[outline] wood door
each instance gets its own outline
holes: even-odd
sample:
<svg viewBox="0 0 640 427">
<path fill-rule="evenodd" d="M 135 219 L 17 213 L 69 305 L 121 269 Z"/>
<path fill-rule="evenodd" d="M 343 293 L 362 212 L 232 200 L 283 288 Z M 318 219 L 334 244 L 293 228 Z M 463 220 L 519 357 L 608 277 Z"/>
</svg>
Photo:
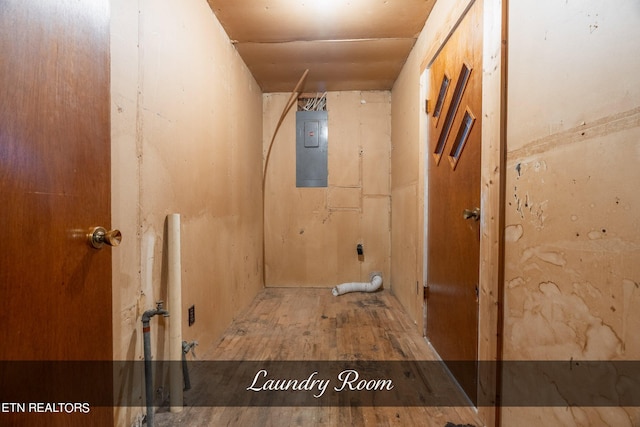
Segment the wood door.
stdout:
<svg viewBox="0 0 640 427">
<path fill-rule="evenodd" d="M 477 379 L 479 248 L 480 167 L 482 74 L 482 6 L 480 1 L 476 1 L 437 56 L 429 69 L 428 119 L 429 123 L 428 133 L 430 156 L 428 170 L 428 228 L 426 308 L 426 332 L 428 338 L 472 402 L 476 403 Z"/>
<path fill-rule="evenodd" d="M 112 323 L 111 248 L 95 249 L 89 246 L 86 237 L 91 226 L 110 227 L 110 115 L 109 0 L 3 0 L 0 4 L 0 163 L 0 229 L 3 235 L 0 251 L 0 375 L 2 402 L 90 403 L 90 407 L 14 407 L 11 413 L 0 413 L 0 425 L 113 425 L 113 408 L 107 405 L 112 394 Z M 82 395 L 71 385 L 86 389 Z"/>
</svg>

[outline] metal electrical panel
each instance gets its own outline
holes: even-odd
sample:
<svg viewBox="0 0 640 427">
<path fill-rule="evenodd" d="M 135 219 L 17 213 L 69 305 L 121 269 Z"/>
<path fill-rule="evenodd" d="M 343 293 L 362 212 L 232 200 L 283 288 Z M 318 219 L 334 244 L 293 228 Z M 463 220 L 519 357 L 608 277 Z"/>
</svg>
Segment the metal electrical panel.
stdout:
<svg viewBox="0 0 640 427">
<path fill-rule="evenodd" d="M 327 111 L 298 111 L 296 114 L 296 187 L 327 187 L 328 168 L 327 143 L 328 136 L 327 121 Z"/>
</svg>

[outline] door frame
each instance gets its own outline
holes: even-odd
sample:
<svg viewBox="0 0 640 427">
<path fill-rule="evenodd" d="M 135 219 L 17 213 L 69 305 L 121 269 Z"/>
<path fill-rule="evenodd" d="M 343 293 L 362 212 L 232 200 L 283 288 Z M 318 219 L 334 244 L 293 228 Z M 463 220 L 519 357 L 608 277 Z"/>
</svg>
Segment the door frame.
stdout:
<svg viewBox="0 0 640 427">
<path fill-rule="evenodd" d="M 506 99 L 507 95 L 506 74 L 508 0 L 483 0 L 483 50 L 482 83 L 483 91 L 482 108 L 483 114 L 481 160 L 481 201 L 479 295 L 478 358 L 481 362 L 478 367 L 478 414 L 486 425 L 500 425 L 500 395 L 502 348 L 504 281 L 504 217 L 505 195 Z M 420 119 L 421 171 L 419 194 L 422 202 L 420 230 L 423 230 L 422 263 L 419 274 L 426 286 L 427 262 L 428 191 L 429 143 L 427 139 L 427 116 L 425 110 L 429 67 L 444 45 L 475 1 L 469 0 L 463 2 L 454 2 L 440 26 L 432 31 L 433 36 L 420 68 Z"/>
</svg>

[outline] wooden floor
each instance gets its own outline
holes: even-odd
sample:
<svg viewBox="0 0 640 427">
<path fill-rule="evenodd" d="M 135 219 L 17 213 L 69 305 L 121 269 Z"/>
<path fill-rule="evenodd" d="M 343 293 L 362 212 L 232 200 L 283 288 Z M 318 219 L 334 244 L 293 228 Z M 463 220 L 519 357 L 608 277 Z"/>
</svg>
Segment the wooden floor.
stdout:
<svg viewBox="0 0 640 427">
<path fill-rule="evenodd" d="M 436 360 L 436 356 L 394 296 L 387 289 L 374 293 L 353 293 L 334 297 L 329 289 L 266 288 L 258 295 L 249 308 L 238 316 L 219 341 L 197 356 L 202 360 L 302 361 L 324 360 L 357 361 Z M 206 375 L 191 374 L 192 389 L 185 392 L 185 407 L 181 413 L 170 413 L 166 407 L 159 408 L 155 416 L 155 425 L 160 427 L 177 426 L 398 426 L 444 427 L 448 425 L 481 426 L 475 410 L 469 407 L 414 406 L 410 407 L 361 407 L 341 406 L 319 407 L 223 407 L 187 406 L 194 397 L 188 394 L 196 390 L 198 381 L 207 381 Z"/>
</svg>

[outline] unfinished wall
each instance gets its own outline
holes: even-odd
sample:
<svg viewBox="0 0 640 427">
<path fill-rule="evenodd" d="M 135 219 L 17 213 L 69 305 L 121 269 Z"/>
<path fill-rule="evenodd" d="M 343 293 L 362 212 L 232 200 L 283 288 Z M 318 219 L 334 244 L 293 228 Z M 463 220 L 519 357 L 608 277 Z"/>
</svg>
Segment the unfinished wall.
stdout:
<svg viewBox="0 0 640 427">
<path fill-rule="evenodd" d="M 332 287 L 342 282 L 368 281 L 371 271 L 382 271 L 386 289 L 389 275 L 390 205 L 389 179 L 390 151 L 390 92 L 328 92 L 327 97 L 328 121 L 328 188 L 296 188 L 295 127 L 295 105 L 286 117 L 273 144 L 266 175 L 265 204 L 266 286 L 317 287 Z M 264 132 L 263 137 L 265 156 L 276 125 L 290 95 L 285 93 L 264 94 Z M 358 257 L 355 246 L 360 242 L 364 247 L 364 257 Z"/>
<path fill-rule="evenodd" d="M 635 212 L 639 199 L 632 183 L 640 182 L 637 168 L 640 117 L 638 76 L 639 60 L 629 53 L 637 50 L 639 5 L 629 1 L 611 6 L 606 2 L 592 1 L 586 3 L 510 2 L 509 29 L 507 168 L 505 298 L 504 358 L 529 360 L 608 359 L 638 360 L 638 340 L 633 340 L 631 331 L 638 326 L 638 240 L 640 228 Z M 420 62 L 430 60 L 452 21 L 456 5 L 439 0 L 392 91 L 392 280 L 396 294 L 418 323 L 422 302 L 415 283 L 423 279 L 422 251 L 424 168 L 420 128 Z M 503 409 L 501 425 L 637 425 L 638 410 L 614 408 Z M 415 220 L 415 228 L 397 220 Z M 488 309 L 481 304 L 481 319 Z M 494 69 L 483 69 L 485 77 Z M 498 50 L 487 58 L 499 57 Z M 406 240 L 420 235 L 417 241 Z"/>
<path fill-rule="evenodd" d="M 637 54 L 640 37 L 640 4 L 632 0 L 613 2 L 598 0 L 563 2 L 547 0 L 511 2 L 509 18 L 506 220 L 504 358 L 530 360 L 639 360 L 640 343 L 635 332 L 640 326 L 640 221 L 638 214 L 640 204 L 638 160 L 640 156 L 640 58 Z M 631 426 L 640 424 L 639 409 L 559 407 L 555 408 L 503 409 L 503 425 L 600 425 Z"/>
<path fill-rule="evenodd" d="M 114 356 L 115 360 L 142 360 L 141 314 L 159 300 L 167 302 L 166 231 L 166 214 L 180 213 L 182 218 L 182 319 L 153 317 L 151 322 L 153 359 L 160 360 L 169 357 L 166 342 L 169 321 L 181 321 L 184 341 L 198 340 L 201 352 L 212 344 L 240 309 L 247 305 L 262 286 L 262 214 L 260 193 L 262 164 L 262 93 L 236 52 L 205 0 L 171 1 L 162 2 L 113 0 L 111 25 L 112 41 L 112 224 L 123 232 L 123 244 L 113 250 Z M 123 382 L 117 392 L 129 396 L 134 404 L 143 405 L 143 372 L 115 372 Z M 130 425 L 141 418 L 142 408 L 120 407 L 116 413 L 119 425 Z M 190 328 L 187 324 L 187 308 L 192 305 L 196 307 L 196 322 Z M 166 389 L 165 379 L 158 377 L 154 386 Z"/>
</svg>

